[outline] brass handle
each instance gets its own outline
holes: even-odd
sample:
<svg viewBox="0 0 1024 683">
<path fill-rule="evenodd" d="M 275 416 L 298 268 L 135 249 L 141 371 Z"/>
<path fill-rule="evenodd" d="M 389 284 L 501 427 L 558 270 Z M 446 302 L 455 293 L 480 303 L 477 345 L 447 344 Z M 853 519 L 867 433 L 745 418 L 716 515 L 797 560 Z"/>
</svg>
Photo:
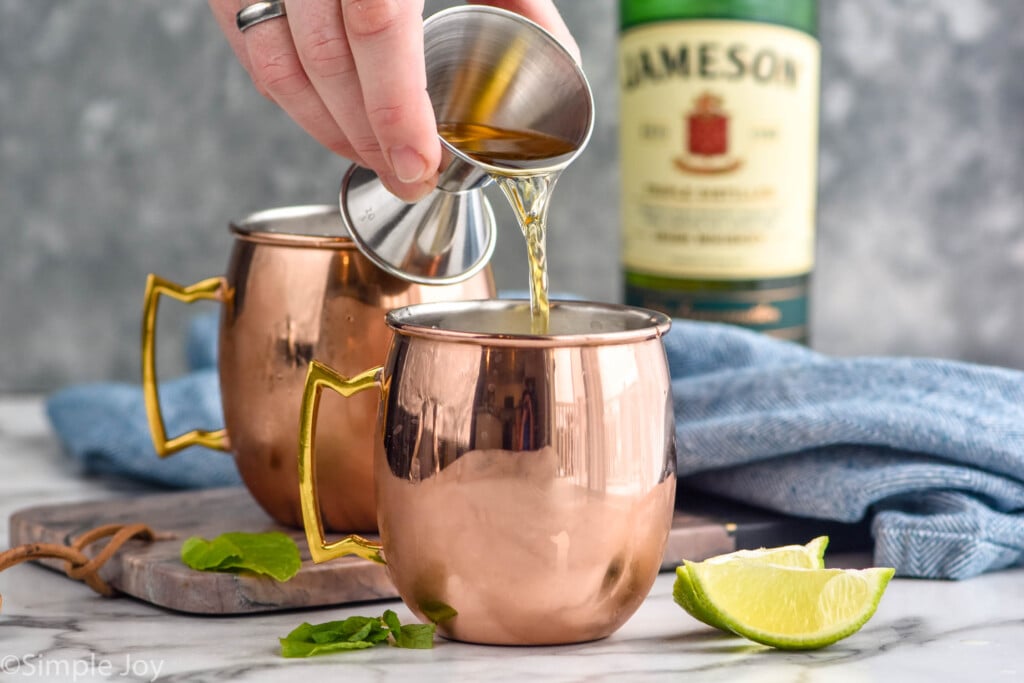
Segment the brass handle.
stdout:
<svg viewBox="0 0 1024 683">
<path fill-rule="evenodd" d="M 166 457 L 193 445 L 199 445 L 218 450 L 227 451 L 230 446 L 226 430 L 208 431 L 196 430 L 168 439 L 160 405 L 156 378 L 155 337 L 157 311 L 160 294 L 165 294 L 185 303 L 191 303 L 200 299 L 224 301 L 227 295 L 228 285 L 223 277 L 210 278 L 185 287 L 151 274 L 147 277 L 143 314 L 142 343 L 141 355 L 142 361 L 142 386 L 149 427 L 155 450 L 159 457 Z"/>
<path fill-rule="evenodd" d="M 323 387 L 329 387 L 345 398 L 380 384 L 383 366 L 373 368 L 350 378 L 343 377 L 330 368 L 315 360 L 309 364 L 304 387 L 300 411 L 299 454 L 298 473 L 303 523 L 311 556 L 314 562 L 319 563 L 349 554 L 383 564 L 382 545 L 356 535 L 350 535 L 337 541 L 328 543 L 325 536 L 316 483 L 314 453 L 315 429 Z"/>
</svg>

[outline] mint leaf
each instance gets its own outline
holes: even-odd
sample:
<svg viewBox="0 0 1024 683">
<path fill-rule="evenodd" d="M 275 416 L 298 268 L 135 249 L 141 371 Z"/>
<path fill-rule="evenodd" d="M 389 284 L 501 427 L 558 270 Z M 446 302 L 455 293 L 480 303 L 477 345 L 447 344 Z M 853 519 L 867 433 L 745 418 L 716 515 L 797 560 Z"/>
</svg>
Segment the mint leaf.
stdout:
<svg viewBox="0 0 1024 683">
<path fill-rule="evenodd" d="M 279 640 L 291 640 L 298 641 L 313 642 L 313 634 L 319 629 L 325 630 L 332 625 L 342 623 L 340 622 L 330 622 L 316 626 L 304 621 L 302 624 L 294 629 L 286 636 Z"/>
<path fill-rule="evenodd" d="M 401 625 L 397 615 L 393 610 L 386 610 L 382 616 L 382 620 L 393 634 L 397 634 L 401 630 Z"/>
<path fill-rule="evenodd" d="M 423 601 L 418 606 L 420 610 L 427 618 L 431 623 L 436 624 L 442 623 L 458 615 L 458 613 L 452 606 L 440 601 Z"/>
<path fill-rule="evenodd" d="M 293 577 L 301 567 L 301 560 L 296 543 L 287 535 L 281 532 L 252 533 L 234 532 L 222 534 L 220 538 L 225 538 L 242 550 L 242 559 L 234 563 L 234 568 L 243 569 L 271 576 L 282 583 Z"/>
<path fill-rule="evenodd" d="M 354 616 L 341 621 L 333 621 L 315 625 L 307 623 L 303 623 L 283 638 L 279 638 L 282 656 L 291 658 L 296 657 L 307 657 L 341 651 L 369 648 L 386 639 L 389 631 L 384 626 L 379 618 Z"/>
<path fill-rule="evenodd" d="M 199 570 L 215 570 L 228 562 L 240 560 L 242 552 L 236 545 L 222 537 L 209 541 L 197 536 L 188 538 L 184 543 L 181 550 L 181 559 L 189 567 Z"/>
<path fill-rule="evenodd" d="M 421 624 L 401 625 L 396 613 L 388 609 L 382 617 L 353 616 L 343 620 L 315 624 L 304 623 L 279 640 L 283 658 L 306 657 L 342 651 L 372 647 L 389 639 L 389 634 L 394 645 L 398 647 L 421 649 L 430 649 L 433 645 L 434 626 Z"/>
<path fill-rule="evenodd" d="M 336 642 L 350 642 L 367 641 L 374 644 L 387 638 L 388 630 L 384 627 L 379 618 L 355 616 L 344 620 L 327 622 L 315 625 L 307 623 L 303 623 L 282 639 L 294 642 L 304 642 L 312 644 L 326 644 Z"/>
<path fill-rule="evenodd" d="M 433 645 L 434 634 L 437 627 L 433 624 L 408 624 L 401 626 L 400 632 L 396 634 L 392 631 L 394 638 L 394 643 L 397 647 L 413 649 L 431 649 Z"/>
<path fill-rule="evenodd" d="M 393 642 L 396 647 L 415 649 L 428 649 L 433 647 L 433 638 L 436 628 L 433 624 L 421 624 L 401 625 L 397 615 L 393 610 L 387 610 L 382 617 L 383 622 L 388 626 Z"/>
<path fill-rule="evenodd" d="M 287 581 L 297 573 L 302 565 L 297 545 L 289 536 L 280 532 L 253 533 L 239 532 L 230 532 L 221 535 L 210 541 L 196 536 L 186 540 L 182 547 L 181 558 L 186 565 L 194 569 L 209 571 L 233 571 L 244 570 L 269 576 L 280 582 Z"/>
<path fill-rule="evenodd" d="M 342 651 L 372 648 L 376 643 L 365 641 L 344 641 L 321 644 L 293 641 L 281 637 L 281 656 L 288 658 L 308 657 Z"/>
</svg>

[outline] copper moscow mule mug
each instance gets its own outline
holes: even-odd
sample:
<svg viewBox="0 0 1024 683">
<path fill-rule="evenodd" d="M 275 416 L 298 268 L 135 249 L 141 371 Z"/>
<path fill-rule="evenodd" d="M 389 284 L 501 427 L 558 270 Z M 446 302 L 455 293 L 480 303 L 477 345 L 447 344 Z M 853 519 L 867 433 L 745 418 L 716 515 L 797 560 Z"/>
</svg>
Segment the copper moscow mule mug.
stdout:
<svg viewBox="0 0 1024 683">
<path fill-rule="evenodd" d="M 394 332 L 385 364 L 348 377 L 315 360 L 309 366 L 301 412 L 299 481 L 305 529 L 312 558 L 318 563 L 349 554 L 384 563 L 403 601 L 422 619 L 436 622 L 440 633 L 451 639 L 493 644 L 549 644 L 579 642 L 606 637 L 624 623 L 644 600 L 658 573 L 672 519 L 675 485 L 675 459 L 672 400 L 668 367 L 662 339 L 671 322 L 660 313 L 608 304 L 554 302 L 549 336 L 531 336 L 529 302 L 494 300 L 414 305 L 388 313 L 387 322 Z M 379 387 L 378 414 L 373 440 L 380 544 L 353 535 L 328 543 L 318 511 L 345 493 L 314 474 L 319 464 L 314 447 L 319 432 L 346 418 L 342 410 L 320 403 L 325 386 L 347 397 Z"/>
<path fill-rule="evenodd" d="M 275 519 L 285 525 L 302 526 L 296 467 L 300 402 L 308 361 L 316 357 L 349 374 L 383 362 L 392 333 L 384 318 L 388 311 L 411 303 L 493 297 L 496 289 L 488 267 L 459 283 L 442 286 L 422 286 L 388 275 L 360 253 L 346 233 L 336 206 L 296 206 L 261 211 L 229 226 L 235 238 L 226 274 L 184 287 L 151 274 L 147 281 L 143 319 L 142 354 L 143 389 L 153 444 L 161 458 L 196 444 L 233 453 L 242 480 L 258 503 Z M 161 293 L 185 302 L 211 298 L 222 303 L 219 333 L 218 371 L 226 429 L 216 432 L 194 431 L 171 438 L 166 435 L 158 395 L 155 362 L 156 313 Z M 346 401 L 332 395 L 331 422 L 321 428 L 316 476 L 322 485 L 337 494 L 324 501 L 321 515 L 328 528 L 341 531 L 375 531 L 376 512 L 372 465 L 376 403 L 369 395 Z"/>
</svg>

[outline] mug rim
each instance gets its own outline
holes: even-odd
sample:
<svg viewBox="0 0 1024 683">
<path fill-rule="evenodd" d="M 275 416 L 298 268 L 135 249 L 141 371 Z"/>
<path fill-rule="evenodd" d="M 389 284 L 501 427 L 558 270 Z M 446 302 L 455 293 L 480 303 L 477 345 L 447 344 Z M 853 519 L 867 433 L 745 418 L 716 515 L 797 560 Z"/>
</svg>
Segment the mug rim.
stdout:
<svg viewBox="0 0 1024 683">
<path fill-rule="evenodd" d="M 343 250 L 356 249 L 355 243 L 349 234 L 313 234 L 309 233 L 277 231 L 259 227 L 270 222 L 330 215 L 335 215 L 342 230 L 346 230 L 337 206 L 326 204 L 308 204 L 305 205 L 282 206 L 265 209 L 251 213 L 240 219 L 229 222 L 229 231 L 239 239 L 252 242 L 280 246 Z"/>
<path fill-rule="evenodd" d="M 660 312 L 628 305 L 578 300 L 554 300 L 550 302 L 551 309 L 576 309 L 596 315 L 615 316 L 632 324 L 627 329 L 617 330 L 544 335 L 528 333 L 492 333 L 442 328 L 431 322 L 441 316 L 476 310 L 512 310 L 518 308 L 529 310 L 530 301 L 523 299 L 483 299 L 468 301 L 418 303 L 391 310 L 386 317 L 387 324 L 398 334 L 442 341 L 473 343 L 483 346 L 540 347 L 565 347 L 598 346 L 635 343 L 665 337 L 671 326 L 671 318 Z"/>
</svg>

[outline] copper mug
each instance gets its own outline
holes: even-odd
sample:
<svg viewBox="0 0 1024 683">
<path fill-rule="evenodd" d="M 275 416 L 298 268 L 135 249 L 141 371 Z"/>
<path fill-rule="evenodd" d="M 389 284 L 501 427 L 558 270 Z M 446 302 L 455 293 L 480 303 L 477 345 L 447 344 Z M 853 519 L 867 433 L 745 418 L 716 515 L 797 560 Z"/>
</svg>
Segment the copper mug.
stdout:
<svg viewBox="0 0 1024 683">
<path fill-rule="evenodd" d="M 477 643 L 531 645 L 581 642 L 609 636 L 631 616 L 645 598 L 658 573 L 671 524 L 675 487 L 675 450 L 670 379 L 662 338 L 671 322 L 660 313 L 609 304 L 558 301 L 552 305 L 550 335 L 531 336 L 528 301 L 495 301 L 419 304 L 390 312 L 386 322 L 394 332 L 385 363 L 350 377 L 314 360 L 309 367 L 301 411 L 299 479 L 306 536 L 315 563 L 350 554 L 385 563 L 400 597 L 419 618 L 436 623 L 443 637 Z M 346 494 L 315 475 L 317 432 L 345 419 L 343 411 L 320 404 L 325 386 L 346 397 L 379 387 L 378 414 L 373 443 L 380 543 L 353 535 L 328 543 L 318 510 Z"/>
<path fill-rule="evenodd" d="M 384 319 L 388 310 L 418 302 L 489 298 L 496 292 L 488 267 L 458 284 L 433 287 L 411 283 L 385 273 L 359 252 L 345 230 L 336 206 L 295 206 L 261 211 L 229 226 L 235 238 L 226 274 L 185 287 L 150 274 L 146 285 L 142 347 L 143 391 L 155 451 L 163 458 L 194 444 L 232 453 L 244 483 L 257 502 L 275 519 L 285 525 L 302 526 L 296 467 L 300 400 L 308 362 L 316 356 L 344 372 L 354 372 L 382 362 L 392 334 Z M 185 302 L 211 298 L 222 303 L 219 333 L 218 370 L 226 429 L 215 432 L 197 430 L 171 438 L 166 435 L 158 397 L 155 362 L 156 314 L 161 293 Z M 327 527 L 341 531 L 376 531 L 376 510 L 372 464 L 376 404 L 369 395 L 330 406 L 331 422 L 321 429 L 316 477 L 338 495 L 324 501 L 322 517 Z"/>
</svg>

